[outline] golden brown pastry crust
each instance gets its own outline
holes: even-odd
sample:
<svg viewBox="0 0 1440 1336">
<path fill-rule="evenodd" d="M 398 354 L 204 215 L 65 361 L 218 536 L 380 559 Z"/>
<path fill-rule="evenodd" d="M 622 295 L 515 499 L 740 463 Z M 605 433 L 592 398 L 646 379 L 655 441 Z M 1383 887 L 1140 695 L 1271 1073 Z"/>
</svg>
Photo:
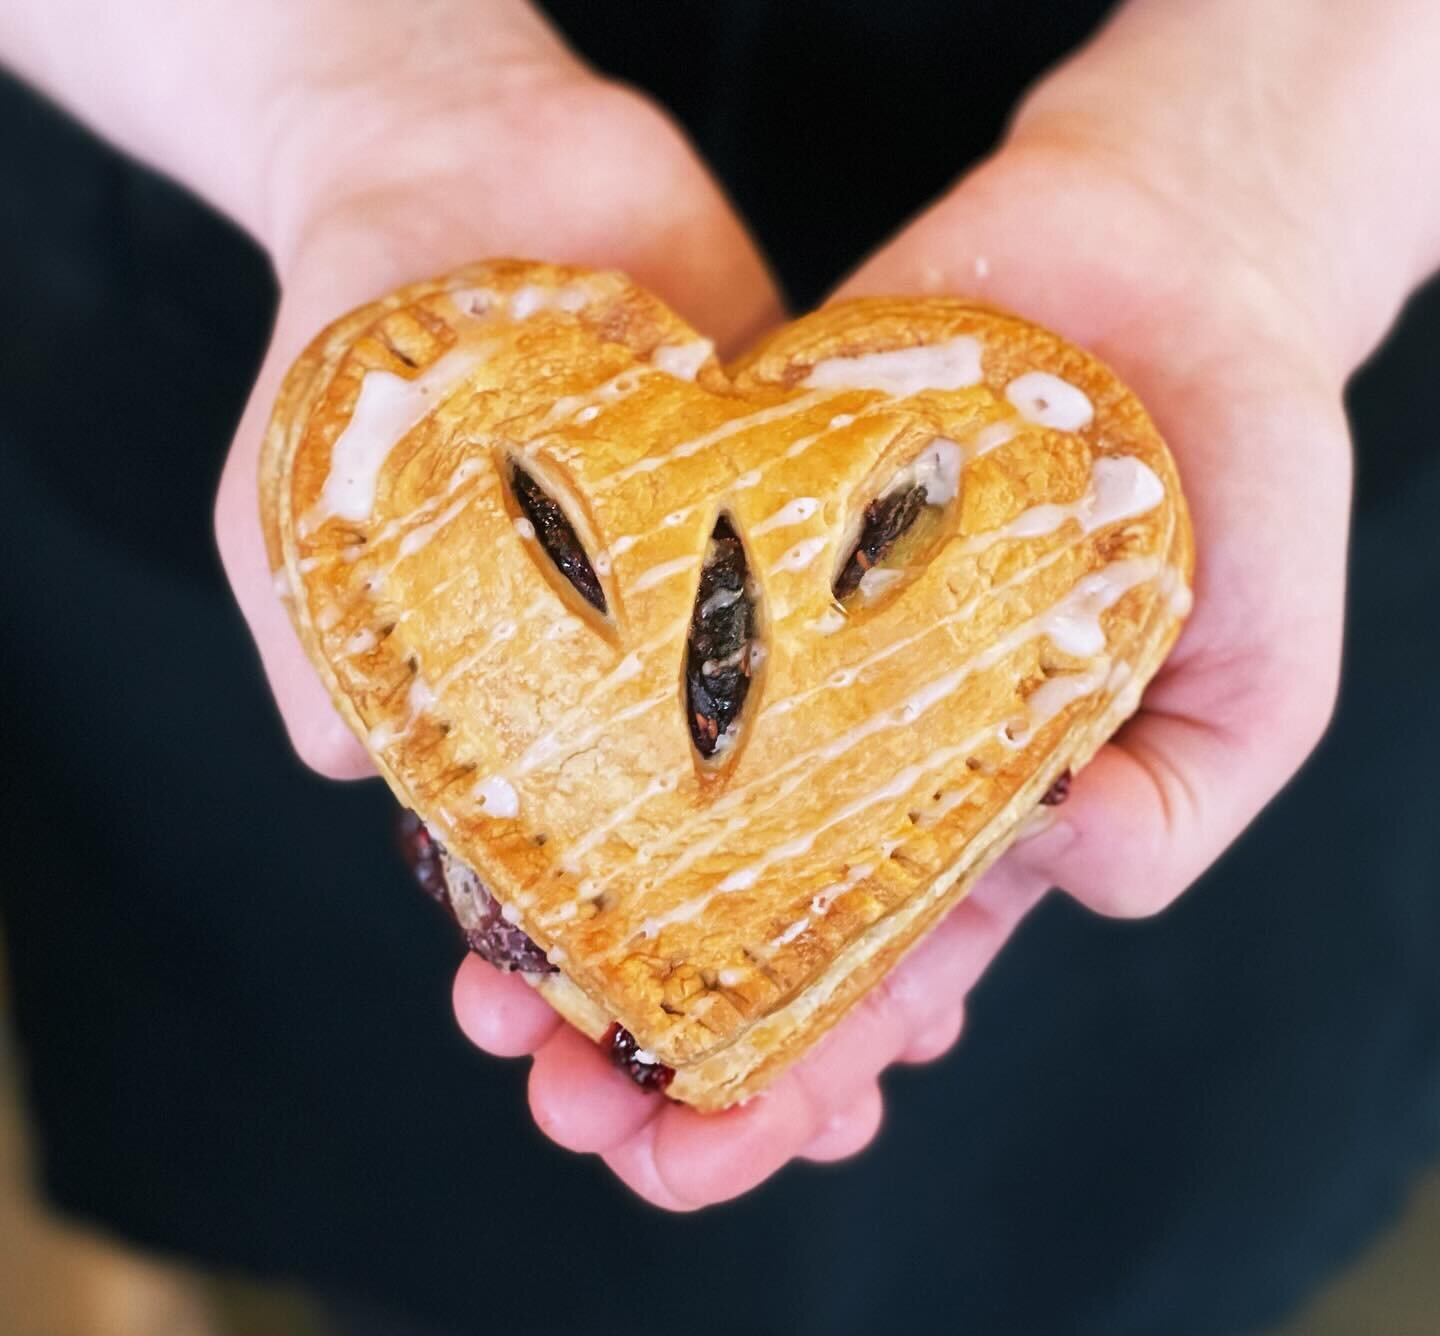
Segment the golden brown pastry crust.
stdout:
<svg viewBox="0 0 1440 1336">
<path fill-rule="evenodd" d="M 570 1021 L 595 1038 L 616 1018 L 677 1074 L 669 1094 L 706 1110 L 748 1095 L 811 1045 L 965 893 L 1061 772 L 1081 766 L 1129 714 L 1178 633 L 1187 603 L 1193 541 L 1173 461 L 1140 404 L 1101 363 L 1032 323 L 949 297 L 838 303 L 786 326 L 726 371 L 681 319 L 621 275 L 502 260 L 406 288 L 331 324 L 300 357 L 281 390 L 262 454 L 261 508 L 272 565 L 309 655 L 387 782 L 481 878 L 561 971 L 533 981 Z M 740 533 L 757 587 L 763 657 L 732 745 L 711 763 L 697 756 L 686 719 L 683 662 L 702 555 L 721 511 Z M 867 504 L 938 438 L 964 465 L 932 548 L 878 593 L 837 611 L 831 588 Z M 516 460 L 560 501 L 604 583 L 608 617 L 579 597 L 527 533 L 506 479 Z"/>
</svg>

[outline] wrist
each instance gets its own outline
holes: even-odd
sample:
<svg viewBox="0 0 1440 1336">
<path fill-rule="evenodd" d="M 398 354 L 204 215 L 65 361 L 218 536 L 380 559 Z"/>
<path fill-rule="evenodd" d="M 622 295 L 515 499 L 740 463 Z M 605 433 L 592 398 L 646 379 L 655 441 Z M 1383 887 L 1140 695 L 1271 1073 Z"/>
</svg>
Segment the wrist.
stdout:
<svg viewBox="0 0 1440 1336">
<path fill-rule="evenodd" d="M 911 291 L 962 293 L 1022 314 L 1102 356 L 1144 397 L 1157 367 L 1175 373 L 1225 375 L 1218 359 L 1252 360 L 1261 349 L 1273 384 L 1337 404 L 1344 377 L 1323 320 L 1304 300 L 1305 285 L 1275 262 L 1259 263 L 1209 224 L 1198 225 L 1126 164 L 1077 140 L 1061 143 L 1018 137 L 970 174 L 849 281 L 840 295 Z M 1211 366 L 1193 366 L 1194 347 L 1212 349 Z"/>
<path fill-rule="evenodd" d="M 202 5 L 175 5 L 169 0 L 133 0 L 122 6 L 95 0 L 18 0 L 0 7 L 0 54 L 11 68 L 127 152 L 190 188 L 254 235 L 281 265 L 308 213 L 354 174 L 361 180 L 379 167 L 391 170 L 413 152 L 422 166 L 426 147 L 444 136 L 435 127 L 460 120 L 530 80 L 580 76 L 580 66 L 526 0 L 365 0 L 212 0 Z"/>
<path fill-rule="evenodd" d="M 265 124 L 257 137 L 258 187 L 251 226 L 284 281 L 315 231 L 338 215 L 363 215 L 372 203 L 378 223 L 389 203 L 407 196 L 422 199 L 432 184 L 498 173 L 497 159 L 508 158 L 516 179 L 525 179 L 514 160 L 537 133 L 535 107 L 569 100 L 599 82 L 535 20 L 521 32 L 492 30 L 483 34 L 452 34 L 460 49 L 447 48 L 431 34 L 401 59 L 388 59 L 371 37 L 325 71 L 286 72 L 267 90 Z"/>
<path fill-rule="evenodd" d="M 1358 4 L 1345 0 L 1321 18 L 1307 0 L 1255 6 L 1246 0 L 1131 0 L 1099 37 L 1035 87 L 1017 112 L 1007 149 L 1066 152 L 1155 199 L 1192 234 L 1262 273 L 1304 313 L 1343 377 L 1368 355 L 1410 292 L 1440 261 L 1440 180 L 1415 168 L 1440 153 L 1440 108 L 1428 97 L 1434 54 L 1440 46 L 1440 11 L 1405 0 Z"/>
</svg>

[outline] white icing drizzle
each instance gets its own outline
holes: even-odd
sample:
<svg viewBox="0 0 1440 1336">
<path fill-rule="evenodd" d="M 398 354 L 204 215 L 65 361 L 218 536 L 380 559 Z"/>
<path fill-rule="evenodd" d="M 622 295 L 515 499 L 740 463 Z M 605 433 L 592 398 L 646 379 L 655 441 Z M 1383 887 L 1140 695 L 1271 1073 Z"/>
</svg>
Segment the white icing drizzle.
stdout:
<svg viewBox="0 0 1440 1336">
<path fill-rule="evenodd" d="M 680 775 L 678 771 L 655 776 L 637 796 L 617 809 L 604 821 L 591 826 L 583 836 L 564 852 L 559 861 L 561 869 L 575 875 L 584 869 L 586 856 L 604 841 L 611 832 L 635 815 L 649 801 L 660 794 L 673 792 L 679 783 Z"/>
<path fill-rule="evenodd" d="M 874 567 L 863 573 L 858 586 L 858 590 L 863 600 L 868 602 L 876 598 L 895 582 L 907 573 L 904 568 L 892 567 Z"/>
<path fill-rule="evenodd" d="M 449 397 L 489 355 L 489 345 L 466 343 L 453 348 L 411 380 L 383 370 L 371 370 L 364 375 L 353 413 L 332 446 L 330 469 L 318 500 L 300 523 L 301 534 L 309 534 L 331 517 L 362 523 L 372 515 L 379 474 L 395 445 Z"/>
<path fill-rule="evenodd" d="M 926 488 L 926 505 L 940 506 L 949 502 L 958 494 L 963 460 L 962 450 L 955 442 L 943 437 L 936 437 L 915 461 L 903 471 L 886 490 L 886 495 L 903 487 L 921 485 Z"/>
<path fill-rule="evenodd" d="M 651 589 L 684 572 L 694 569 L 699 562 L 693 557 L 681 557 L 655 565 L 638 574 L 631 586 L 631 591 L 637 593 Z"/>
<path fill-rule="evenodd" d="M 757 468 L 748 471 L 737 478 L 732 486 L 734 491 L 748 490 L 758 484 L 762 475 L 762 470 Z"/>
<path fill-rule="evenodd" d="M 639 651 L 631 651 L 626 655 L 611 673 L 610 678 L 612 682 L 618 684 L 630 680 L 639 675 L 642 669 L 642 657 Z"/>
<path fill-rule="evenodd" d="M 504 619 L 493 626 L 489 637 L 484 645 L 458 661 L 436 681 L 436 691 L 443 691 L 491 654 L 498 645 L 514 638 L 518 630 L 517 620 Z M 527 620 L 536 614 L 532 609 L 542 606 L 549 610 L 552 606 L 543 599 L 538 600 L 520 615 L 520 620 Z"/>
<path fill-rule="evenodd" d="M 639 543 L 647 534 L 633 534 L 618 536 L 600 555 L 608 564 Z"/>
<path fill-rule="evenodd" d="M 772 951 L 798 938 L 810 926 L 810 918 L 806 916 L 792 923 L 781 933 L 771 940 L 769 946 Z"/>
<path fill-rule="evenodd" d="M 437 694 L 421 673 L 417 671 L 407 692 L 407 716 L 399 726 L 384 721 L 368 730 L 368 742 L 372 750 L 383 751 L 410 731 L 421 714 L 437 701 Z"/>
<path fill-rule="evenodd" d="M 1172 616 L 1185 619 L 1193 608 L 1193 593 L 1179 568 L 1169 564 L 1164 570 L 1160 578 L 1160 588 Z"/>
<path fill-rule="evenodd" d="M 842 629 L 848 622 L 848 618 L 844 611 L 838 607 L 832 605 L 819 616 L 808 623 L 808 628 L 822 635 L 830 635 Z"/>
<path fill-rule="evenodd" d="M 770 573 L 797 572 L 804 570 L 814 561 L 815 557 L 829 545 L 830 540 L 826 535 L 802 540 L 790 548 L 770 569 Z"/>
<path fill-rule="evenodd" d="M 456 501 L 432 521 L 421 525 L 405 534 L 398 547 L 397 561 L 410 557 L 424 548 L 435 536 L 441 530 L 466 509 L 474 498 L 468 496 Z"/>
<path fill-rule="evenodd" d="M 354 656 L 367 653 L 375 648 L 378 643 L 378 639 L 375 632 L 369 628 L 363 628 L 356 632 L 345 642 L 343 653 L 347 656 Z"/>
<path fill-rule="evenodd" d="M 803 496 L 792 499 L 757 525 L 750 531 L 752 537 L 757 537 L 776 529 L 802 523 L 814 516 L 819 511 L 820 503 L 816 497 Z"/>
<path fill-rule="evenodd" d="M 501 819 L 515 818 L 519 810 L 519 799 L 515 789 L 504 777 L 492 776 L 475 785 L 473 796 L 477 799 L 479 810 L 488 816 Z"/>
<path fill-rule="evenodd" d="M 675 345 L 663 345 L 655 349 L 651 360 L 659 371 L 685 381 L 694 381 L 700 368 L 714 352 L 714 345 L 710 340 L 698 339 L 688 343 Z"/>
<path fill-rule="evenodd" d="M 862 863 L 852 868 L 846 877 L 825 887 L 812 898 L 810 908 L 812 915 L 822 917 L 828 914 L 835 900 L 856 886 L 874 872 L 876 866 L 872 863 Z"/>
<path fill-rule="evenodd" d="M 645 380 L 657 373 L 654 368 L 642 365 L 629 367 L 586 392 L 558 398 L 537 425 L 537 440 L 560 425 L 570 421 L 589 423 L 605 408 L 621 402 L 640 389 Z"/>
<path fill-rule="evenodd" d="M 999 539 L 1036 537 L 1052 533 L 1068 520 L 1075 519 L 1087 535 L 1109 524 L 1137 517 L 1155 508 L 1164 498 L 1164 487 L 1157 475 L 1143 461 L 1131 456 L 1107 456 L 1095 460 L 1089 487 L 1082 497 L 1072 503 L 1038 505 L 1023 512 L 1003 528 L 971 540 L 967 547 L 973 551 Z"/>
<path fill-rule="evenodd" d="M 641 935 L 648 939 L 654 938 L 667 926 L 692 920 L 703 911 L 704 905 L 696 900 L 681 905 L 669 911 L 653 916 L 647 916 L 643 921 L 640 928 Z"/>
<path fill-rule="evenodd" d="M 407 703 L 410 710 L 412 720 L 435 703 L 436 694 L 424 677 L 417 673 L 407 693 Z"/>
<path fill-rule="evenodd" d="M 444 495 L 428 498 L 410 511 L 390 519 L 369 537 L 368 543 L 350 545 L 343 550 L 343 559 L 353 564 L 424 524 L 438 511 L 446 498 L 452 495 L 483 466 L 480 460 L 472 458 L 464 461 L 455 469 L 447 483 Z M 490 486 L 494 475 L 487 475 L 471 495 L 472 499 Z"/>
<path fill-rule="evenodd" d="M 811 898 L 808 914 L 793 922 L 783 931 L 771 940 L 768 945 L 771 952 L 803 935 L 814 919 L 826 917 L 835 900 L 867 878 L 874 870 L 874 863 L 861 863 L 851 869 L 844 878 L 826 886 Z"/>
<path fill-rule="evenodd" d="M 971 598 L 954 611 L 936 620 L 922 630 L 889 642 L 845 670 L 845 686 L 871 667 L 905 650 L 950 626 L 970 621 L 983 600 L 1003 593 L 1027 581 L 1066 556 L 1075 544 L 1067 544 L 1032 565 L 1022 569 L 1006 581 Z M 817 694 L 840 685 L 838 672 L 818 685 L 788 696 L 772 699 L 761 711 L 761 715 L 787 712 Z M 842 609 L 833 607 L 810 625 L 827 634 L 842 628 L 849 621 Z"/>
<path fill-rule="evenodd" d="M 1020 433 L 1014 421 L 1007 419 L 1001 419 L 984 425 L 967 444 L 967 455 L 969 459 L 977 459 L 1012 440 Z"/>
<path fill-rule="evenodd" d="M 800 413 L 831 396 L 821 393 L 800 396 L 782 403 L 731 419 L 708 432 L 679 444 L 663 454 L 643 457 L 597 480 L 594 486 L 607 489 L 642 473 L 656 471 L 677 460 L 690 457 L 722 441 L 742 433 Z"/>
<path fill-rule="evenodd" d="M 462 315 L 480 318 L 488 316 L 503 303 L 503 298 L 491 288 L 457 288 L 449 290 L 448 297 Z"/>
<path fill-rule="evenodd" d="M 517 535 L 524 541 L 533 540 L 537 535 L 533 524 L 526 516 L 518 516 L 513 519 L 513 527 Z"/>
<path fill-rule="evenodd" d="M 763 874 L 779 864 L 791 862 L 809 852 L 818 838 L 827 831 L 854 818 L 871 807 L 905 797 L 931 772 L 945 767 L 970 753 L 984 740 L 986 733 L 982 732 L 954 746 L 936 749 L 924 761 L 905 767 L 885 783 L 838 808 L 818 826 L 769 850 L 754 862 L 728 875 L 708 892 L 678 907 L 670 913 L 689 919 L 697 917 L 718 897 L 752 888 Z"/>
<path fill-rule="evenodd" d="M 590 295 L 585 289 L 575 284 L 567 285 L 557 288 L 546 288 L 527 284 L 516 290 L 511 296 L 508 303 L 508 313 L 513 320 L 523 321 L 542 311 L 557 310 L 573 314 L 583 309 L 590 302 Z"/>
<path fill-rule="evenodd" d="M 802 384 L 812 388 L 846 388 L 882 390 L 897 396 L 908 396 L 928 390 L 954 390 L 979 384 L 982 378 L 980 341 L 971 336 L 961 335 L 942 343 L 825 359 L 816 363 Z"/>
<path fill-rule="evenodd" d="M 521 774 L 557 757 L 568 756 L 584 745 L 587 734 L 576 735 L 582 740 L 559 741 L 565 729 L 578 721 L 594 719 L 592 705 L 616 687 L 640 675 L 643 661 L 658 650 L 666 649 L 688 630 L 689 616 L 665 628 L 654 637 L 626 654 L 612 670 L 586 690 L 579 701 L 564 713 L 552 727 L 530 744 L 518 763 Z M 667 693 L 651 697 L 626 711 L 590 725 L 588 737 L 593 738 L 615 722 L 638 715 L 673 697 Z"/>
<path fill-rule="evenodd" d="M 941 798 L 920 814 L 920 825 L 931 825 L 939 821 L 945 814 L 964 803 L 977 789 L 979 785 L 974 783 L 942 792 Z"/>
<path fill-rule="evenodd" d="M 517 775 L 523 775 L 552 762 L 565 759 L 584 749 L 609 729 L 645 714 L 672 699 L 671 693 L 665 692 L 641 700 L 567 737 L 563 735 L 558 727 L 543 735 L 529 746 L 510 772 Z"/>
<path fill-rule="evenodd" d="M 804 454 L 811 446 L 824 439 L 833 431 L 870 418 L 882 415 L 892 409 L 893 405 L 892 400 L 887 399 L 856 414 L 840 414 L 830 420 L 824 429 L 801 437 L 791 444 L 783 453 L 781 460 L 792 460 Z"/>
<path fill-rule="evenodd" d="M 1023 417 L 1042 426 L 1064 431 L 1078 431 L 1089 425 L 1093 418 L 1093 406 L 1087 395 L 1077 387 L 1059 377 L 1043 371 L 1031 371 L 1018 376 L 1007 384 L 1005 391 L 1006 398 Z"/>
<path fill-rule="evenodd" d="M 1106 639 L 1098 619 L 1100 614 L 1112 607 L 1126 592 L 1162 573 L 1154 557 L 1116 561 L 1096 572 L 1081 578 L 1061 601 L 1031 621 L 1063 652 L 1074 657 L 1087 657 L 1099 654 L 1105 647 Z"/>
<path fill-rule="evenodd" d="M 1102 657 L 1089 669 L 1083 672 L 1052 677 L 1035 689 L 1027 699 L 1024 725 L 1017 732 L 1007 722 L 997 730 L 998 739 L 1005 746 L 1015 749 L 1026 747 L 1038 730 L 1073 704 L 1105 686 L 1110 669 L 1109 659 Z"/>
</svg>

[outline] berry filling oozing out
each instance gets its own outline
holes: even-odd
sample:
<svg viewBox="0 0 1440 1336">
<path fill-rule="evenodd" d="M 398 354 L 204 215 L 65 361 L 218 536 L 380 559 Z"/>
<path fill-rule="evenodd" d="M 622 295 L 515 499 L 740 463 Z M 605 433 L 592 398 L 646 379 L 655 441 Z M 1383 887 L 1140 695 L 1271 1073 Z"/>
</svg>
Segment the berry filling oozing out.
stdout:
<svg viewBox="0 0 1440 1336">
<path fill-rule="evenodd" d="M 663 1092 L 675 1078 L 674 1069 L 660 1063 L 639 1046 L 634 1036 L 617 1021 L 611 1023 L 601 1040 L 601 1047 L 615 1066 L 626 1073 L 633 1081 L 644 1089 Z"/>
<path fill-rule="evenodd" d="M 1057 806 L 1065 802 L 1069 794 L 1073 777 L 1071 771 L 1067 768 L 1053 783 L 1040 800 L 1042 805 L 1051 806 Z"/>
<path fill-rule="evenodd" d="M 473 872 L 452 858 L 415 813 L 402 808 L 397 823 L 398 842 L 403 857 L 422 889 L 454 915 L 469 949 L 500 970 L 542 974 L 557 972 L 539 946 L 518 927 L 504 919 L 501 907 Z M 645 1090 L 664 1091 L 674 1078 L 675 1070 L 650 1058 L 627 1029 L 613 1021 L 599 1045 L 615 1065 Z M 468 926 L 461 924 L 454 907 L 456 898 L 463 898 L 478 914 L 478 922 Z"/>
<path fill-rule="evenodd" d="M 505 919 L 500 905 L 474 872 L 447 855 L 444 847 L 414 813 L 403 809 L 398 823 L 401 852 L 423 890 L 449 909 L 460 927 L 468 948 L 500 970 L 547 974 L 557 972 L 542 950 L 521 928 Z M 456 909 L 457 899 L 467 903 L 466 923 Z"/>
</svg>

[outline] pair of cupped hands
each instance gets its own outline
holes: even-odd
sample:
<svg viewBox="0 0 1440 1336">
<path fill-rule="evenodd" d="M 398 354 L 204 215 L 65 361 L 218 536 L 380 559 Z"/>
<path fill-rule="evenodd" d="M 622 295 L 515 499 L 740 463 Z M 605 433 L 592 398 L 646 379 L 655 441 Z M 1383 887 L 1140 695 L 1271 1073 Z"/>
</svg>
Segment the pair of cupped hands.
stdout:
<svg viewBox="0 0 1440 1336">
<path fill-rule="evenodd" d="M 1350 466 L 1339 351 L 1322 336 L 1301 252 L 1282 202 L 1232 188 L 1236 171 L 1226 152 L 1189 148 L 1183 172 L 1141 108 L 1096 110 L 1092 71 L 1062 68 L 1025 99 L 1004 146 L 863 263 L 833 294 L 947 293 L 976 297 L 1044 323 L 1108 361 L 1145 402 L 1176 455 L 1193 515 L 1199 557 L 1192 619 L 1140 712 L 1082 774 L 1051 827 L 1012 849 L 962 904 L 807 1057 L 746 1105 L 708 1117 L 640 1090 L 521 981 L 471 955 L 458 969 L 453 1005 L 464 1034 L 492 1055 L 532 1057 L 528 1095 L 536 1124 L 560 1146 L 600 1155 L 620 1179 L 655 1205 L 681 1211 L 735 1197 L 794 1159 L 837 1161 L 869 1144 L 882 1123 L 881 1075 L 890 1064 L 933 1061 L 958 1040 L 967 995 L 1027 912 L 1056 885 L 1102 915 L 1145 915 L 1163 909 L 1212 862 L 1298 766 L 1326 726 L 1339 666 Z M 295 354 L 329 320 L 395 286 L 481 258 L 512 255 L 625 270 L 731 355 L 787 317 L 779 294 L 744 226 L 676 126 L 646 98 L 594 76 L 545 36 L 497 53 L 458 97 L 439 87 L 392 87 L 292 135 L 275 168 L 266 230 L 283 291 L 273 340 L 230 454 L 215 512 L 220 548 L 296 750 L 312 768 L 340 779 L 374 774 L 367 757 L 336 714 L 274 594 L 256 515 L 258 443 L 281 378 Z"/>
</svg>

